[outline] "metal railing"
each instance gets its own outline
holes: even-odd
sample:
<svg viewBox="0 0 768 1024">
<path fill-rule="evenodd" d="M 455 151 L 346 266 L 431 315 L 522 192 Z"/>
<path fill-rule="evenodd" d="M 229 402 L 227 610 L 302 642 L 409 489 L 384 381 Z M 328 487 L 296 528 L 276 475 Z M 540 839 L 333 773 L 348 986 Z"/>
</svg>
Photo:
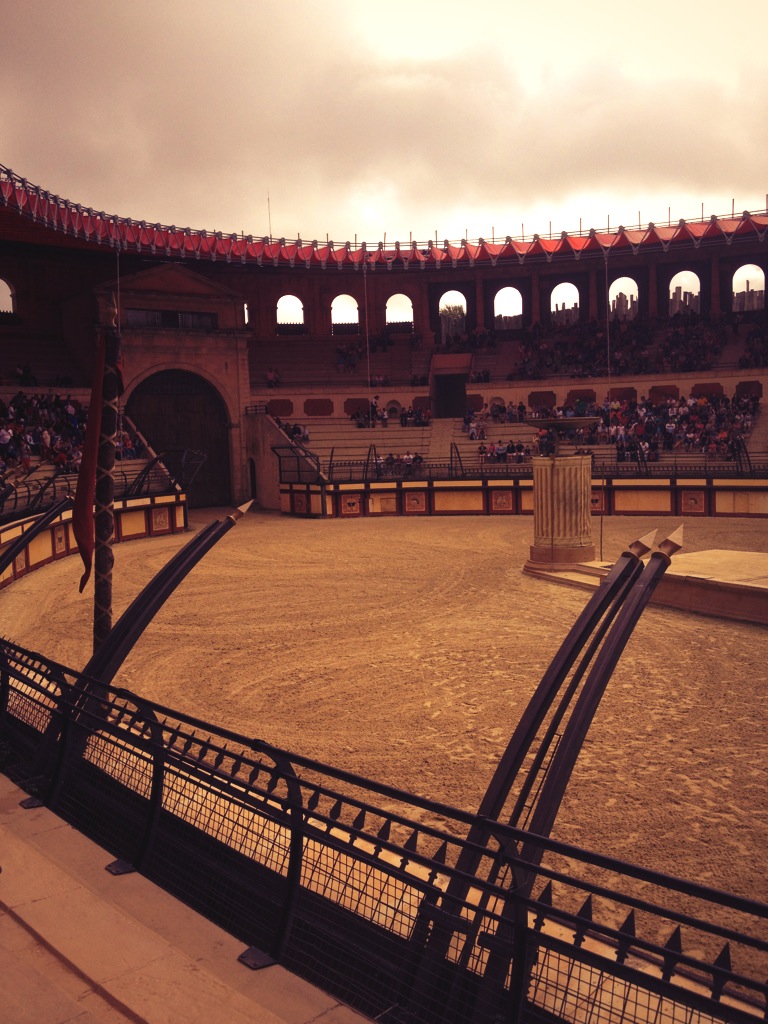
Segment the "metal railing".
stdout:
<svg viewBox="0 0 768 1024">
<path fill-rule="evenodd" d="M 244 963 L 277 961 L 375 1019 L 394 1024 L 589 1021 L 593 1024 L 639 1024 L 661 1019 L 744 1024 L 765 1019 L 768 906 L 565 845 L 364 778 L 211 725 L 143 699 L 124 689 L 103 686 L 37 653 L 0 640 L 0 770 L 117 858 L 107 867 L 115 873 L 138 870 L 244 942 Z M 465 877 L 458 866 L 468 855 L 476 869 Z"/>
<path fill-rule="evenodd" d="M 36 472 L 6 485 L 0 492 L 0 523 L 12 521 L 17 518 L 42 512 L 69 493 L 75 494 L 79 474 L 66 472 L 50 467 L 48 473 Z M 116 462 L 113 473 L 115 482 L 115 499 L 170 492 L 176 486 L 159 458 L 148 463 L 141 459 L 124 463 Z"/>
<path fill-rule="evenodd" d="M 449 461 L 426 460 L 417 466 L 403 467 L 379 466 L 371 476 L 369 460 L 362 458 L 340 459 L 333 455 L 329 462 L 327 477 L 331 483 L 355 482 L 363 484 L 373 479 L 384 480 L 391 479 L 436 480 L 533 479 L 533 463 L 530 456 L 519 462 L 515 459 L 499 462 L 460 454 L 457 449 Z M 593 477 L 611 479 L 641 478 L 678 479 L 707 477 L 768 479 L 768 453 L 753 453 L 749 467 L 738 462 L 719 459 L 713 456 L 680 456 L 658 462 L 646 462 L 640 466 L 633 460 L 619 462 L 613 457 L 592 453 L 587 448 L 584 453 L 593 455 Z"/>
</svg>

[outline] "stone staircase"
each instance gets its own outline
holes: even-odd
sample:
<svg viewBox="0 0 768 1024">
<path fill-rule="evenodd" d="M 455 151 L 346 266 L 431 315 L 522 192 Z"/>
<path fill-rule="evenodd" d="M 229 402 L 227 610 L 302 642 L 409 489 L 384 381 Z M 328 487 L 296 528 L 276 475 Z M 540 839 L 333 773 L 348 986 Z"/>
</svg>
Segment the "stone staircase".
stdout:
<svg viewBox="0 0 768 1024">
<path fill-rule="evenodd" d="M 747 446 L 750 453 L 757 452 L 764 453 L 768 452 L 768 419 L 763 412 L 758 412 L 753 419 L 752 429 L 747 441 Z"/>
<path fill-rule="evenodd" d="M 299 421 L 308 430 L 309 440 L 305 447 L 319 457 L 322 470 L 327 471 L 332 456 L 335 464 L 348 461 L 363 461 L 367 458 L 370 447 L 374 445 L 379 455 L 413 453 L 418 451 L 425 459 L 432 458 L 430 453 L 432 427 L 401 427 L 398 421 L 392 421 L 388 427 L 359 428 L 349 419 L 321 417 L 305 417 Z"/>
</svg>

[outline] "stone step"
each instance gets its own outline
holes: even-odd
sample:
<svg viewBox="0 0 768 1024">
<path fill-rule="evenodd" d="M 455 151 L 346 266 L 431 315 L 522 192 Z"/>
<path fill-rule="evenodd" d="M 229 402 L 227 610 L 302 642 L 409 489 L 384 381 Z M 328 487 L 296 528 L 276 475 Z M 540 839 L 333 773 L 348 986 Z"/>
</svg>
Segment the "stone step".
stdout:
<svg viewBox="0 0 768 1024">
<path fill-rule="evenodd" d="M 253 972 L 237 960 L 245 946 L 137 873 L 115 876 L 104 869 L 114 858 L 43 807 L 25 810 L 18 805 L 25 794 L 0 774 L 0 948 L 7 982 L 0 997 L 0 1020 L 9 1024 L 176 1024 L 209 1024 L 225 1020 L 229 1024 L 305 1024 L 322 1018 L 348 1024 L 365 1019 L 276 964 Z"/>
</svg>

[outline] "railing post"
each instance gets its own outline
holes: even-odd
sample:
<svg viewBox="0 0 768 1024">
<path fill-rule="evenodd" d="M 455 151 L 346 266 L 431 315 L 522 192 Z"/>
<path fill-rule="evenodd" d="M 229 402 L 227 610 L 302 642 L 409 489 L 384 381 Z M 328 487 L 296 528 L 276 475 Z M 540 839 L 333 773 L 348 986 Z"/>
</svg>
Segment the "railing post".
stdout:
<svg viewBox="0 0 768 1024">
<path fill-rule="evenodd" d="M 304 853 L 305 821 L 301 789 L 292 765 L 286 758 L 276 756 L 276 766 L 284 777 L 288 793 L 288 826 L 290 835 L 288 868 L 286 878 L 286 896 L 277 930 L 271 948 L 271 954 L 278 963 L 283 957 L 288 943 L 295 914 L 298 895 L 300 888 Z"/>
<path fill-rule="evenodd" d="M 147 724 L 150 733 L 149 745 L 152 761 L 152 774 L 147 817 L 142 837 L 132 864 L 120 858 L 107 865 L 107 870 L 114 875 L 126 874 L 136 870 L 141 871 L 146 861 L 154 841 L 157 825 L 162 808 L 167 759 L 167 749 L 163 740 L 162 730 L 154 713 L 142 702 L 137 700 L 136 705 L 143 721 Z"/>
</svg>

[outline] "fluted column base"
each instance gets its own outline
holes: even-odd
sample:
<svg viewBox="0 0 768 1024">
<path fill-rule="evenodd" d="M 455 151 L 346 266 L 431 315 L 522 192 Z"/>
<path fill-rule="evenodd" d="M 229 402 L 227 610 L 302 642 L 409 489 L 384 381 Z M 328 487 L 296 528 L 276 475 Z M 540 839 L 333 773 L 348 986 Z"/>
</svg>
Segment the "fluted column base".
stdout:
<svg viewBox="0 0 768 1024">
<path fill-rule="evenodd" d="M 541 565 L 556 566 L 595 560 L 595 548 L 592 538 L 591 507 L 592 481 L 592 467 L 591 456 L 570 455 L 539 458 L 534 460 L 534 543 L 530 549 L 530 561 Z"/>
</svg>

